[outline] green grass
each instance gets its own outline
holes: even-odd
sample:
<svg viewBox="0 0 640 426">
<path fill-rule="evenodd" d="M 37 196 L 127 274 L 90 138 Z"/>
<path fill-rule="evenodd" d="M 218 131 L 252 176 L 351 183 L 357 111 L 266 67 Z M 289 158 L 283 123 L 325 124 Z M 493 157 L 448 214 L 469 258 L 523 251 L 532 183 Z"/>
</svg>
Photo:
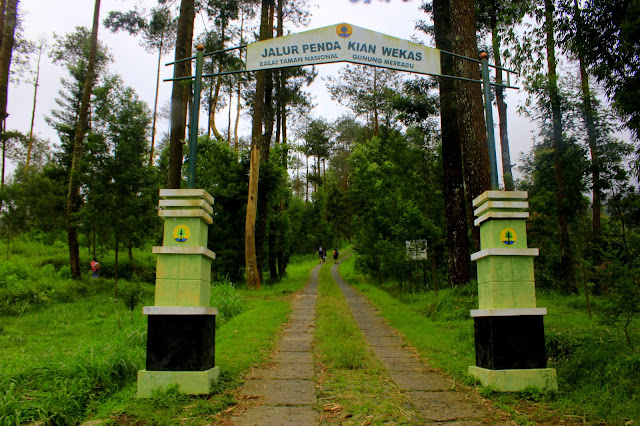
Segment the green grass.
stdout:
<svg viewBox="0 0 640 426">
<path fill-rule="evenodd" d="M 135 384 L 104 403 L 91 417 L 98 419 L 117 417 L 121 421 L 136 421 L 149 424 L 175 424 L 177 418 L 184 419 L 190 424 L 208 424 L 217 420 L 221 410 L 236 402 L 233 396 L 233 390 L 241 384 L 241 374 L 251 367 L 264 362 L 272 350 L 279 332 L 283 323 L 287 321 L 290 310 L 290 294 L 304 286 L 308 280 L 310 270 L 315 264 L 315 257 L 300 261 L 302 262 L 289 265 L 287 277 L 277 284 L 263 287 L 257 291 L 236 288 L 237 293 L 244 301 L 242 312 L 232 317 L 216 330 L 216 363 L 221 369 L 221 378 L 213 394 L 200 397 L 188 397 L 172 391 L 147 400 L 134 399 Z M 172 402 L 168 404 L 158 404 L 168 398 Z"/>
<path fill-rule="evenodd" d="M 593 318 L 589 318 L 584 297 L 577 295 L 560 297 L 544 292 L 538 292 L 538 305 L 548 308 L 549 314 L 545 318 L 545 329 L 548 353 L 551 361 L 550 366 L 557 369 L 560 394 L 553 402 L 555 406 L 573 411 L 578 416 L 614 424 L 623 424 L 626 420 L 640 419 L 640 335 L 637 322 L 631 336 L 636 345 L 630 348 L 625 342 L 622 332 L 603 325 L 598 314 L 600 302 L 597 298 L 592 298 Z"/>
<path fill-rule="evenodd" d="M 319 279 L 319 298 L 317 306 L 316 329 L 316 355 L 321 371 L 317 379 L 318 389 L 318 397 L 324 413 L 323 417 L 326 421 L 344 424 L 365 424 L 405 423 L 415 420 L 415 414 L 407 406 L 407 400 L 398 390 L 381 364 L 367 348 L 366 341 L 352 316 L 345 299 L 337 285 L 330 275 L 330 264 L 326 263 L 320 270 Z"/>
<path fill-rule="evenodd" d="M 326 263 L 320 268 L 319 279 L 319 300 L 317 306 L 317 315 L 316 336 L 318 340 L 318 347 L 321 361 L 333 369 L 359 369 L 372 362 L 371 357 L 367 350 L 364 338 L 353 318 L 342 293 L 330 275 L 330 265 Z"/>
<path fill-rule="evenodd" d="M 230 283 L 219 283 L 212 286 L 212 303 L 219 306 L 223 317 L 216 332 L 216 364 L 221 368 L 221 378 L 212 395 L 201 397 L 184 396 L 174 389 L 150 399 L 135 399 L 137 372 L 144 368 L 146 352 L 146 318 L 141 311 L 142 305 L 153 305 L 153 285 L 121 280 L 119 284 L 119 300 L 114 302 L 114 280 L 104 279 L 75 282 L 59 277 L 53 266 L 39 268 L 33 264 L 61 256 L 58 250 L 44 249 L 37 254 L 37 244 L 33 243 L 20 248 L 20 255 L 13 254 L 9 271 L 26 271 L 25 283 L 31 282 L 35 288 L 43 273 L 52 273 L 48 284 L 54 293 L 61 293 L 63 288 L 70 287 L 64 298 L 44 296 L 20 312 L 0 316 L 0 425 L 43 420 L 46 424 L 74 424 L 93 419 L 104 419 L 116 423 L 157 424 L 175 424 L 179 418 L 190 424 L 209 424 L 220 411 L 234 403 L 233 389 L 241 383 L 241 373 L 265 359 L 273 347 L 275 338 L 290 311 L 290 294 L 305 285 L 310 270 L 316 263 L 315 257 L 309 257 L 289 266 L 288 276 L 276 285 L 265 286 L 259 291 L 238 290 Z M 31 261 L 21 256 L 34 254 Z M 0 280 L 13 274 L 0 275 Z"/>
<path fill-rule="evenodd" d="M 131 313 L 124 304 L 114 302 L 112 297 L 101 294 L 73 303 L 58 304 L 41 312 L 25 315 L 20 318 L 5 317 L 1 319 L 0 352 L 0 389 L 8 389 L 0 403 L 0 424 L 13 423 L 29 420 L 40 420 L 52 423 L 74 423 L 83 419 L 85 410 L 105 395 L 117 392 L 134 379 L 138 370 L 144 367 L 145 319 L 140 312 Z"/>
<path fill-rule="evenodd" d="M 221 310 L 216 337 L 216 363 L 221 369 L 221 380 L 210 396 L 188 397 L 171 390 L 150 400 L 135 399 L 137 371 L 145 367 L 146 321 L 140 306 L 153 304 L 153 286 L 140 279 L 136 267 L 148 272 L 147 259 L 130 267 L 135 280 L 121 280 L 118 287 L 119 301 L 114 301 L 114 280 L 107 279 L 73 282 L 65 276 L 66 248 L 36 242 L 13 242 L 9 261 L 0 261 L 0 424 L 41 421 L 51 424 L 73 424 L 92 419 L 106 419 L 115 423 L 175 424 L 177 419 L 190 424 L 205 424 L 219 421 L 219 412 L 234 403 L 233 391 L 241 382 L 242 372 L 264 361 L 273 347 L 277 335 L 290 310 L 290 295 L 304 285 L 317 260 L 312 254 L 289 265 L 287 278 L 275 285 L 266 285 L 259 291 L 249 291 L 226 282 L 212 286 L 212 303 Z M 520 394 L 481 392 L 507 411 L 518 422 L 544 424 L 566 420 L 593 423 L 621 424 L 640 418 L 640 334 L 635 323 L 631 337 L 635 347 L 628 347 L 620 330 L 604 327 L 598 315 L 603 300 L 592 297 L 594 318 L 588 318 L 584 296 L 566 296 L 538 291 L 538 305 L 549 309 L 545 327 L 550 366 L 557 369 L 560 391 L 557 395 L 541 395 L 531 391 Z M 348 423 L 408 421 L 401 394 L 394 388 L 378 361 L 365 349 L 365 343 L 329 273 L 330 262 L 321 269 L 317 336 L 321 386 L 319 394 L 325 403 L 343 407 L 332 420 Z M 473 323 L 468 312 L 477 306 L 475 286 L 424 293 L 394 294 L 389 283 L 386 289 L 371 285 L 354 271 L 352 258 L 341 263 L 341 274 L 374 302 L 390 322 L 434 366 L 472 385 L 466 368 L 474 363 Z M 102 262 L 109 266 L 109 255 Z"/>
<path fill-rule="evenodd" d="M 560 391 L 556 394 L 543 395 L 532 391 L 519 394 L 494 393 L 483 389 L 482 394 L 490 398 L 500 407 L 511 413 L 514 420 L 521 424 L 545 424 L 567 419 L 572 421 L 583 420 L 590 423 L 624 424 L 630 420 L 640 419 L 640 353 L 638 345 L 629 349 L 620 330 L 613 330 L 601 325 L 597 313 L 601 301 L 593 296 L 594 319 L 589 319 L 584 296 L 566 296 L 538 291 L 538 306 L 547 307 L 549 312 L 545 319 L 545 334 L 550 367 L 557 370 Z M 408 294 L 392 296 L 391 285 L 385 290 L 371 284 L 354 270 L 354 257 L 339 266 L 343 277 L 371 300 L 395 328 L 405 335 L 408 344 L 412 345 L 434 366 L 468 384 L 474 384 L 474 379 L 467 375 L 467 367 L 475 364 L 473 324 L 468 311 L 477 307 L 475 286 L 442 289 L 438 292 Z M 632 336 L 636 344 L 640 343 L 637 325 Z"/>
</svg>

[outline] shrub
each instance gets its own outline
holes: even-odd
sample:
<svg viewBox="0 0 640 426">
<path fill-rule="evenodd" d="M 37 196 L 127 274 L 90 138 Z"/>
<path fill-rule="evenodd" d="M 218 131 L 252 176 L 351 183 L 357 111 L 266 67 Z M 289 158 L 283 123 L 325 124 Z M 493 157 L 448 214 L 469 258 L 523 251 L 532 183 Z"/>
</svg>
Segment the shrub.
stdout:
<svg viewBox="0 0 640 426">
<path fill-rule="evenodd" d="M 12 283 L 19 280 L 28 280 L 32 278 L 31 274 L 33 269 L 24 265 L 11 261 L 7 261 L 0 264 L 0 288 L 6 287 Z"/>
<path fill-rule="evenodd" d="M 70 279 L 72 275 L 71 273 L 71 269 L 70 265 L 65 265 L 60 268 L 56 274 L 57 278 L 64 279 Z"/>
<path fill-rule="evenodd" d="M 218 308 L 218 314 L 216 322 L 217 326 L 219 326 L 244 310 L 244 300 L 240 294 L 236 291 L 232 282 L 227 277 L 225 280 L 213 283 L 211 286 L 211 294 L 210 298 L 211 306 Z"/>
<path fill-rule="evenodd" d="M 42 278 L 47 279 L 52 279 L 56 274 L 55 268 L 54 266 L 50 264 L 45 264 L 40 270 L 40 274 Z"/>
<path fill-rule="evenodd" d="M 623 267 L 612 268 L 614 277 L 611 290 L 607 297 L 603 308 L 601 312 L 603 324 L 618 328 L 624 333 L 625 339 L 629 346 L 634 345 L 629 334 L 634 325 L 634 321 L 640 314 L 640 268 L 633 268 L 628 265 Z"/>
<path fill-rule="evenodd" d="M 154 256 L 141 256 L 140 260 L 136 257 L 132 262 L 127 259 L 120 258 L 118 262 L 118 278 L 131 281 L 153 283 L 155 280 L 156 265 Z M 115 278 L 115 262 L 112 257 L 105 257 L 98 258 L 101 266 L 100 277 L 105 278 Z M 89 272 L 90 259 L 87 258 L 81 261 L 82 268 L 86 271 Z"/>
<path fill-rule="evenodd" d="M 154 291 L 149 285 L 145 285 L 139 282 L 123 281 L 119 281 L 118 286 L 118 297 L 131 312 L 140 304 L 147 300 L 153 300 Z"/>
</svg>

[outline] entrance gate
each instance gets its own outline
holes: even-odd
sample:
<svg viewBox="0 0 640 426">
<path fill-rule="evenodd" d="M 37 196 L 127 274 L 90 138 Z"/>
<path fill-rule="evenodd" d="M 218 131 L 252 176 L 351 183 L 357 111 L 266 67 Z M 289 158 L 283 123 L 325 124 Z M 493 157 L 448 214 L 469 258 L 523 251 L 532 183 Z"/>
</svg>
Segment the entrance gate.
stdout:
<svg viewBox="0 0 640 426">
<path fill-rule="evenodd" d="M 216 255 L 206 248 L 207 225 L 212 223 L 212 197 L 203 190 L 194 189 L 201 82 L 203 77 L 336 62 L 347 62 L 462 80 L 483 84 L 492 187 L 473 201 L 476 226 L 480 226 L 481 250 L 470 257 L 477 262 L 479 309 L 471 311 L 475 330 L 476 365 L 469 367 L 469 372 L 483 384 L 504 391 L 520 391 L 530 386 L 557 391 L 556 371 L 546 367 L 543 317 L 548 311 L 536 306 L 533 260 L 539 250 L 527 247 L 525 221 L 528 215 L 527 192 L 498 190 L 495 143 L 491 102 L 488 56 L 485 51 L 476 60 L 386 35 L 345 23 L 335 25 L 208 53 L 203 52 L 204 46 L 198 45 L 196 55 L 166 65 L 195 60 L 195 76 L 173 78 L 164 81 L 193 80 L 193 91 L 189 137 L 188 190 L 160 190 L 160 215 L 165 220 L 163 246 L 152 248 L 158 256 L 155 306 L 142 308 L 149 317 L 146 368 L 138 373 L 138 397 L 149 397 L 154 389 L 176 384 L 187 394 L 205 394 L 211 391 L 211 382 L 217 380 L 219 368 L 215 366 L 215 317 L 218 309 L 209 306 L 210 265 Z M 242 48 L 247 48 L 246 69 L 202 75 L 204 57 Z M 481 64 L 482 81 L 441 74 L 440 55 L 448 55 Z M 506 74 L 506 88 L 516 88 L 510 84 L 511 70 L 490 66 Z"/>
</svg>

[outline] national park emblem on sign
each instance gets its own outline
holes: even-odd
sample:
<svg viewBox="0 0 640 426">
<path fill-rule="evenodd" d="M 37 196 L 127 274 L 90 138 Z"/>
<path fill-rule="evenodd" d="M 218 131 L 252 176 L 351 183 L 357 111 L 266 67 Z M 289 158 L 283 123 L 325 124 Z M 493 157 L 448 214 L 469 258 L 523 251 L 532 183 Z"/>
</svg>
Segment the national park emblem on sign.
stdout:
<svg viewBox="0 0 640 426">
<path fill-rule="evenodd" d="M 185 242 L 189 239 L 190 235 L 190 231 L 188 227 L 184 225 L 179 225 L 174 228 L 173 233 L 173 238 L 179 243 Z"/>
<path fill-rule="evenodd" d="M 508 246 L 515 244 L 517 240 L 517 235 L 514 229 L 512 228 L 504 228 L 500 233 L 500 238 L 501 242 Z"/>
<path fill-rule="evenodd" d="M 336 27 L 336 31 L 337 35 L 343 38 L 347 38 L 351 36 L 353 30 L 352 29 L 351 25 L 347 24 L 341 24 Z"/>
</svg>

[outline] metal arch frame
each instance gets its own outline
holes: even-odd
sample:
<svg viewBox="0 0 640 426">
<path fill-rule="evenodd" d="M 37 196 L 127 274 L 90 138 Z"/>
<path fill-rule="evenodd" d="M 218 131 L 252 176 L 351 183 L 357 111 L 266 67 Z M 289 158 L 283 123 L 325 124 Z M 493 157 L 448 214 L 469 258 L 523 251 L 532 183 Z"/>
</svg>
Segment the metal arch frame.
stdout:
<svg viewBox="0 0 640 426">
<path fill-rule="evenodd" d="M 482 84 L 484 93 L 485 115 L 490 167 L 491 185 L 493 190 L 499 190 L 493 114 L 491 100 L 491 86 L 513 89 L 518 89 L 519 87 L 511 85 L 510 78 L 511 74 L 518 75 L 515 71 L 505 68 L 496 66 L 488 63 L 488 55 L 483 55 L 481 60 L 471 58 L 445 51 L 440 50 L 441 53 L 480 64 L 482 80 L 478 80 L 448 75 L 431 75 Z M 247 44 L 211 52 L 203 53 L 204 47 L 193 56 L 168 63 L 164 66 L 174 65 L 178 63 L 195 60 L 196 64 L 196 72 L 194 76 L 176 77 L 174 68 L 174 78 L 164 79 L 163 82 L 193 80 L 193 92 L 189 130 L 189 153 L 187 187 L 193 189 L 195 184 L 195 176 L 199 119 L 199 110 L 202 78 L 250 72 L 257 72 L 257 70 L 235 70 L 202 75 L 204 58 L 234 50 L 246 48 Z M 507 84 L 491 83 L 489 74 L 489 66 L 506 74 Z M 273 67 L 263 69 L 258 71 L 273 69 L 290 68 L 288 67 Z M 379 68 L 388 68 L 382 66 Z"/>
</svg>

